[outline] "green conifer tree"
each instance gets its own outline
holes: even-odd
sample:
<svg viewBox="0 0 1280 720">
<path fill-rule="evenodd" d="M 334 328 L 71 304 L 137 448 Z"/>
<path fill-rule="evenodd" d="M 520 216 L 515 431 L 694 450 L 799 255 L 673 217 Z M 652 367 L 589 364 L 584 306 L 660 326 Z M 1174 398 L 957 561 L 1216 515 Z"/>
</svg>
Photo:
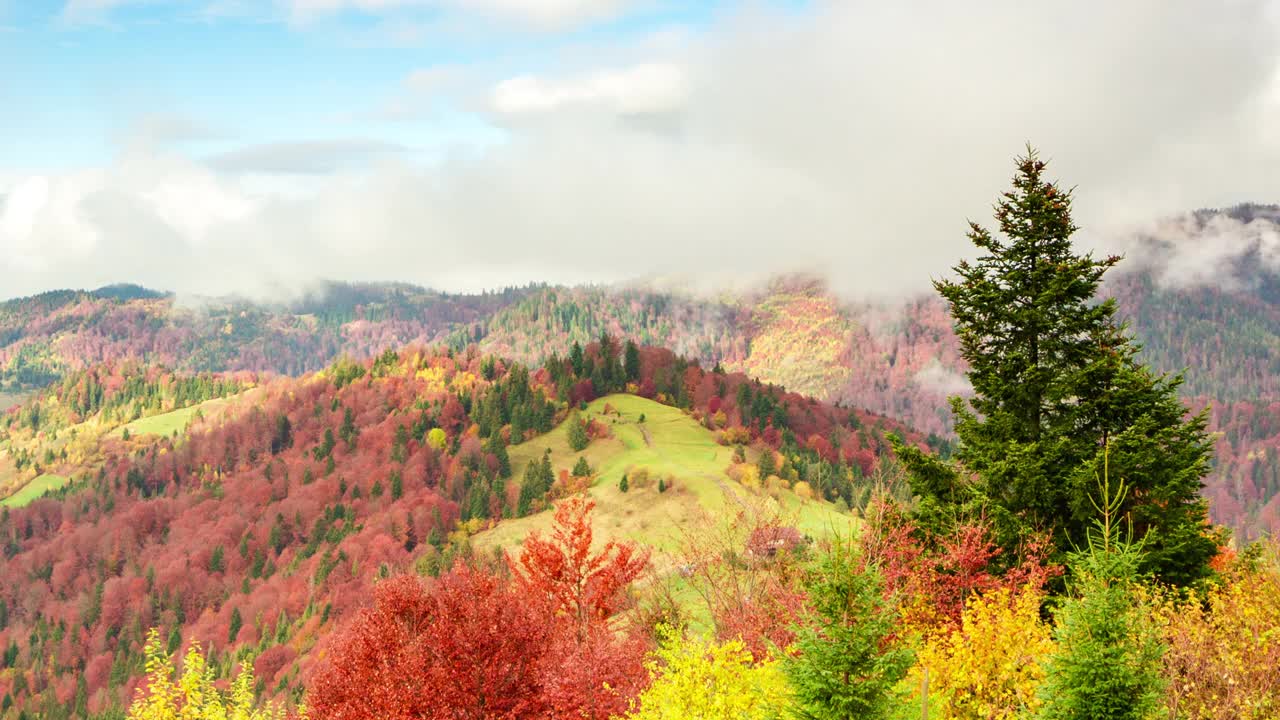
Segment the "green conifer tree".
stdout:
<svg viewBox="0 0 1280 720">
<path fill-rule="evenodd" d="M 1186 585 L 1206 576 L 1217 542 L 1208 530 L 1206 504 L 1199 494 L 1212 450 L 1205 412 L 1188 419 L 1176 393 L 1182 377 L 1155 375 L 1136 358 L 1139 348 L 1116 317 L 1115 301 L 1096 297 L 1102 277 L 1119 259 L 1077 253 L 1072 244 L 1071 194 L 1044 177 L 1045 165 L 1030 148 L 1018 161 L 1012 187 L 996 202 L 995 213 L 1003 238 L 972 222 L 968 237 L 983 254 L 975 262 L 960 261 L 955 278 L 935 282 L 936 289 L 948 301 L 975 395 L 967 402 L 952 398 L 959 445 L 952 464 L 895 440 L 895 450 L 909 472 L 913 493 L 922 498 L 916 519 L 940 532 L 962 515 L 984 511 L 996 523 L 997 539 L 1006 549 L 1015 548 L 1028 528 L 1050 530 L 1057 549 L 1052 559 L 1061 562 L 1072 548 L 1082 546 L 1095 515 L 1089 496 L 1109 445 L 1111 469 L 1133 484 L 1122 511 L 1131 517 L 1136 536 L 1145 538 L 1142 568 L 1165 582 Z"/>
<path fill-rule="evenodd" d="M 571 448 L 574 452 L 579 452 L 585 449 L 590 443 L 590 438 L 587 432 L 584 422 L 578 414 L 575 412 L 570 414 L 568 421 L 568 441 Z"/>
<path fill-rule="evenodd" d="M 896 613 L 883 599 L 881 579 L 874 568 L 863 567 L 850 542 L 838 541 L 831 550 L 819 558 L 805 583 L 817 622 L 801 628 L 796 641 L 797 654 L 786 657 L 784 667 L 791 681 L 798 707 L 797 716 L 811 720 L 874 720 L 887 717 L 892 707 L 892 689 L 905 675 L 913 660 L 913 654 L 893 635 Z"/>
<path fill-rule="evenodd" d="M 640 356 L 638 347 L 634 341 L 628 340 L 626 343 L 624 353 L 624 371 L 625 377 L 628 382 L 639 382 L 641 375 Z"/>
<path fill-rule="evenodd" d="M 235 642 L 243 623 L 239 608 L 233 608 L 230 618 L 228 632 L 228 643 L 229 645 Z"/>
<path fill-rule="evenodd" d="M 495 432 L 486 442 L 485 449 L 493 455 L 498 462 L 498 475 L 502 478 L 506 478 L 511 476 L 510 458 L 507 449 L 507 445 L 500 433 Z"/>
<path fill-rule="evenodd" d="M 1044 702 L 1040 715 L 1041 720 L 1139 720 L 1153 716 L 1162 698 L 1161 656 L 1164 651 L 1149 609 L 1134 591 L 1140 579 L 1141 546 L 1122 539 L 1115 521 L 1128 489 L 1121 483 L 1115 493 L 1104 481 L 1099 520 L 1085 550 L 1071 554 L 1069 594 L 1055 613 L 1056 650 L 1049 660 L 1046 681 L 1040 690 Z"/>
</svg>

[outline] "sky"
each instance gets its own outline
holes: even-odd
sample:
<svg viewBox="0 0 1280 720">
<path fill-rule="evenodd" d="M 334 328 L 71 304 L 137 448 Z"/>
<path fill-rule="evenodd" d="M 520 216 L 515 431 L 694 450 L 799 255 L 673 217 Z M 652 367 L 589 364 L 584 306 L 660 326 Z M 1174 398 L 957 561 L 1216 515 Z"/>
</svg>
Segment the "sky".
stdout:
<svg viewBox="0 0 1280 720">
<path fill-rule="evenodd" d="M 900 297 L 924 290 L 969 250 L 966 221 L 990 222 L 991 203 L 1008 184 L 1014 157 L 1032 142 L 1064 185 L 1074 187 L 1082 247 L 1125 249 L 1184 210 L 1280 200 L 1280 3 L 1276 0 L 1082 0 L 1072 3 L 821 0 L 256 0 L 0 0 L 0 297 L 124 282 L 197 295 L 289 296 L 320 280 L 405 281 L 468 292 L 533 281 L 606 283 L 645 280 L 706 289 L 750 283 L 780 272 L 818 272 L 847 297 Z M 1236 248 L 1242 235 L 1280 246 L 1277 228 L 1226 226 L 1214 230 Z"/>
</svg>

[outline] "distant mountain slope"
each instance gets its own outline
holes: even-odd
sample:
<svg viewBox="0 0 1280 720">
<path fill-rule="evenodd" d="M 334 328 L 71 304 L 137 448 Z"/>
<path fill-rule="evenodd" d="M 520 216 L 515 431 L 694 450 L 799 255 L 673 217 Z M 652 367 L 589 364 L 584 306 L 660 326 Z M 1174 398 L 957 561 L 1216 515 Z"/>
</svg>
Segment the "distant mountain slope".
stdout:
<svg viewBox="0 0 1280 720">
<path fill-rule="evenodd" d="M 701 296 L 628 287 L 528 287 L 481 295 L 446 295 L 403 284 L 330 284 L 291 304 L 272 306 L 222 299 L 191 307 L 168 295 L 123 286 L 91 292 L 55 292 L 0 304 L 0 396 L 55 381 L 70 370 L 133 357 L 186 370 L 246 370 L 296 374 L 320 369 L 341 354 L 366 359 L 386 348 L 413 343 L 443 343 L 458 350 L 475 343 L 481 350 L 535 365 L 607 333 L 673 349 L 710 367 L 716 364 L 818 397 L 899 418 L 926 433 L 945 438 L 951 428 L 947 397 L 967 388 L 945 304 L 931 296 L 894 304 L 847 303 L 813 279 L 788 277 L 747 293 Z M 1182 395 L 1197 408 L 1213 403 L 1213 428 L 1224 433 L 1209 490 L 1216 520 L 1248 532 L 1280 528 L 1280 366 L 1280 207 L 1248 205 L 1222 210 L 1202 211 L 1159 225 L 1138 241 L 1105 286 L 1144 348 L 1143 357 L 1160 371 L 1188 371 Z"/>
<path fill-rule="evenodd" d="M 319 369 L 341 354 L 367 358 L 389 346 L 440 342 L 531 292 L 533 288 L 478 295 L 449 295 L 400 284 L 330 284 L 288 305 L 265 305 L 230 299 L 179 302 L 177 297 L 130 286 L 114 286 L 90 292 L 58 291 L 0 303 L 0 391 L 47 385 L 67 372 L 106 362 L 133 359 L 191 371 L 245 370 L 296 375 Z"/>
</svg>

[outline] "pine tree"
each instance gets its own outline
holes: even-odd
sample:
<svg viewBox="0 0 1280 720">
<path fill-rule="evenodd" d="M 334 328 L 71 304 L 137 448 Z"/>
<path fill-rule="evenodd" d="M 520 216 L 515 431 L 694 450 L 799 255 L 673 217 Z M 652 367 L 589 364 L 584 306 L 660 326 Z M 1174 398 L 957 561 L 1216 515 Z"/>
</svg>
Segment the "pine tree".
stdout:
<svg viewBox="0 0 1280 720">
<path fill-rule="evenodd" d="M 618 389 L 621 384 L 619 380 L 624 371 L 619 365 L 618 358 L 619 349 L 616 341 L 606 332 L 602 332 L 599 341 L 599 353 L 601 358 L 600 373 L 602 384 L 597 384 L 601 394 L 612 392 Z"/>
<path fill-rule="evenodd" d="M 498 476 L 502 478 L 506 478 L 511 476 L 510 458 L 507 449 L 507 445 L 500 433 L 495 432 L 486 442 L 485 449 L 493 455 L 498 462 Z"/>
<path fill-rule="evenodd" d="M 405 537 L 403 546 L 406 552 L 412 553 L 418 545 L 418 537 L 413 516 L 410 512 L 407 517 L 406 522 Z"/>
<path fill-rule="evenodd" d="M 208 569 L 210 573 L 220 573 L 225 570 L 224 549 L 222 545 L 217 545 L 212 552 L 208 564 Z"/>
<path fill-rule="evenodd" d="M 242 626 L 242 617 L 239 608 L 233 608 L 230 618 L 228 629 L 228 645 L 234 643 Z"/>
<path fill-rule="evenodd" d="M 761 480 L 767 479 L 769 476 L 777 474 L 778 470 L 773 450 L 766 446 L 761 453 L 758 465 L 758 469 Z"/>
<path fill-rule="evenodd" d="M 579 478 L 588 477 L 592 474 L 592 470 L 589 464 L 585 458 L 580 456 L 574 466 L 572 471 L 572 475 Z"/>
<path fill-rule="evenodd" d="M 1041 720 L 1138 720 L 1152 716 L 1160 702 L 1163 685 L 1161 661 L 1163 649 L 1149 609 L 1139 600 L 1134 588 L 1140 579 L 1141 543 L 1134 544 L 1121 539 L 1115 520 L 1127 490 L 1122 482 L 1113 495 L 1107 482 L 1102 489 L 1101 518 L 1090 533 L 1087 550 L 1071 554 L 1069 595 L 1055 614 L 1057 650 L 1049 659 L 1046 683 L 1041 687 L 1042 705 Z"/>
<path fill-rule="evenodd" d="M 638 347 L 634 341 L 628 340 L 625 345 L 624 356 L 624 369 L 625 377 L 628 382 L 639 382 L 641 375 L 640 356 Z"/>
<path fill-rule="evenodd" d="M 586 430 L 585 424 L 576 412 L 570 414 L 568 421 L 568 441 L 571 448 L 574 452 L 579 452 L 586 448 L 590 442 L 590 438 Z"/>
<path fill-rule="evenodd" d="M 550 459 L 550 449 L 544 452 L 541 462 L 530 460 L 524 474 L 517 502 L 517 515 L 522 517 L 529 514 L 535 501 L 544 497 L 550 488 L 554 480 L 554 474 Z"/>
<path fill-rule="evenodd" d="M 1052 530 L 1056 562 L 1084 543 L 1095 514 L 1089 497 L 1109 445 L 1111 470 L 1134 487 L 1121 511 L 1131 516 L 1136 537 L 1145 537 L 1143 568 L 1164 582 L 1185 585 L 1205 576 L 1217 543 L 1207 530 L 1207 506 L 1199 494 L 1212 450 L 1205 412 L 1188 419 L 1176 393 L 1182 377 L 1155 375 L 1136 358 L 1139 348 L 1116 317 L 1115 301 L 1096 298 L 1102 277 L 1120 258 L 1076 254 L 1072 245 L 1071 194 L 1044 178 L 1045 165 L 1030 148 L 1018 161 L 1013 186 L 996 204 L 995 213 L 1003 238 L 972 222 L 968 237 L 984 254 L 974 262 L 962 261 L 955 269 L 957 279 L 937 281 L 934 288 L 948 301 L 975 395 L 967 402 L 951 399 L 960 443 L 952 465 L 895 440 L 895 450 L 909 472 L 913 492 L 922 498 L 916 519 L 939 532 L 966 513 L 986 512 L 995 522 L 999 543 L 1012 550 L 1028 528 Z"/>
<path fill-rule="evenodd" d="M 891 707 L 891 690 L 905 675 L 913 660 L 913 653 L 894 638 L 895 611 L 883 600 L 881 579 L 873 568 L 863 567 L 849 543 L 838 541 L 830 552 L 821 557 L 805 583 L 817 623 L 801 628 L 796 641 L 797 654 L 786 658 L 784 667 L 790 679 L 799 711 L 796 716 L 815 720 L 875 719 L 887 717 Z"/>
<path fill-rule="evenodd" d="M 620 492 L 627 493 L 629 490 L 629 482 L 627 477 L 625 473 L 624 473 L 621 478 L 618 486 L 620 491 Z"/>
</svg>

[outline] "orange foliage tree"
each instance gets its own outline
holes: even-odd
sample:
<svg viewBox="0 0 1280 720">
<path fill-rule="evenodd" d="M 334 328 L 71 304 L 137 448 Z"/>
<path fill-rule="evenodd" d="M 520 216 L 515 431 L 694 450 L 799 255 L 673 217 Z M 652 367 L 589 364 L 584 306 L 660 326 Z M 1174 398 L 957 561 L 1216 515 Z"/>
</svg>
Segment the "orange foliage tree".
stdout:
<svg viewBox="0 0 1280 720">
<path fill-rule="evenodd" d="M 637 627 L 619 628 L 622 612 L 630 606 L 629 587 L 648 567 L 649 553 L 630 543 L 609 542 L 593 550 L 594 536 L 590 521 L 594 503 L 578 495 L 559 504 L 549 538 L 536 533 L 526 539 L 521 557 L 510 564 L 524 596 L 546 604 L 553 635 L 543 659 L 542 694 L 549 717 L 569 717 L 602 720 L 626 711 L 632 699 L 643 689 L 647 676 L 643 662 L 649 644 L 646 635 Z"/>
<path fill-rule="evenodd" d="M 370 720 L 374 718 L 483 719 L 528 717 L 542 712 L 538 661 L 549 640 L 549 630 L 539 612 L 514 585 L 490 573 L 460 565 L 429 586 L 415 577 L 403 576 L 382 582 L 375 591 L 375 607 L 361 612 L 354 622 L 334 637 L 329 658 L 314 677 L 309 690 L 308 704 L 312 717 L 336 720 Z"/>
<path fill-rule="evenodd" d="M 619 622 L 631 584 L 647 566 L 649 556 L 629 544 L 608 543 L 594 551 L 590 521 L 591 503 L 576 497 L 559 505 L 550 537 L 530 536 L 518 561 L 512 561 L 513 578 L 460 564 L 432 583 L 405 575 L 382 582 L 375 590 L 375 603 L 332 639 L 328 658 L 312 679 L 307 703 L 313 718 L 351 720 L 380 718 L 473 719 L 568 717 L 601 720 L 623 713 L 648 679 L 643 660 L 649 646 L 646 635 Z"/>
</svg>

